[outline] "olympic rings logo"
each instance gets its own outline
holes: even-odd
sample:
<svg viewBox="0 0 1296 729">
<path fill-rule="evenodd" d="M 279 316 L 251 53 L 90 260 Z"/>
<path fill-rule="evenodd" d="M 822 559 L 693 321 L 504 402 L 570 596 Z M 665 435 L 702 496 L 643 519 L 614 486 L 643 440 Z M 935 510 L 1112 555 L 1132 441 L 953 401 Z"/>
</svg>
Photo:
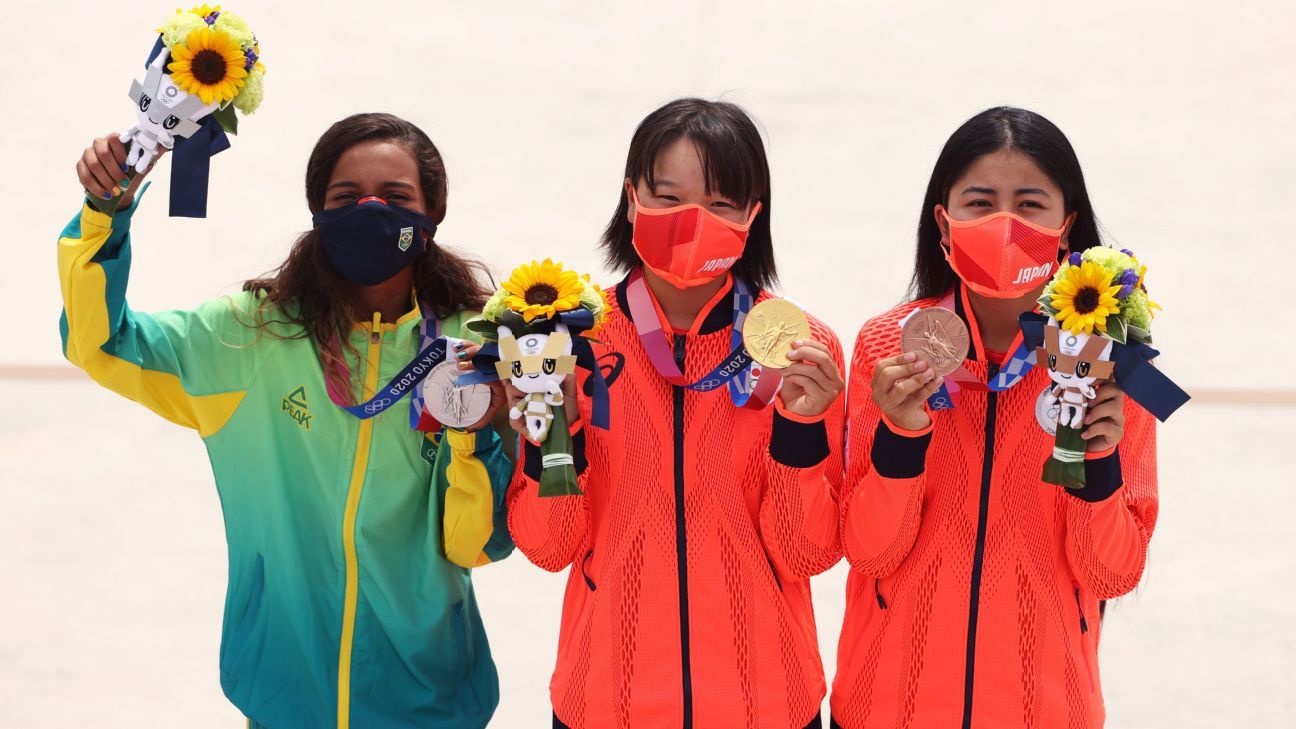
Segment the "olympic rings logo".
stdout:
<svg viewBox="0 0 1296 729">
<path fill-rule="evenodd" d="M 386 409 L 386 407 L 392 403 L 391 398 L 383 398 L 366 404 L 363 409 L 366 413 L 371 415 L 379 413 Z"/>
</svg>

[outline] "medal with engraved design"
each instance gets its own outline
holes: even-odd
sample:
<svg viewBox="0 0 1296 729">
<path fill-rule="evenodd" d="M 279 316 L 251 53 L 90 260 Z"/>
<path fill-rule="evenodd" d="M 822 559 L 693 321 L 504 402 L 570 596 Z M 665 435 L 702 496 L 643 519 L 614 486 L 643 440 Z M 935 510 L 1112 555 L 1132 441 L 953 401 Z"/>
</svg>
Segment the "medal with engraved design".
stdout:
<svg viewBox="0 0 1296 729">
<path fill-rule="evenodd" d="M 743 322 L 742 333 L 745 349 L 758 364 L 775 369 L 785 369 L 792 363 L 786 358 L 794 340 L 811 338 L 809 323 L 804 313 L 794 304 L 782 299 L 768 299 L 752 308 Z"/>
<path fill-rule="evenodd" d="M 957 370 L 966 357 L 970 340 L 968 329 L 956 313 L 942 307 L 933 307 L 915 311 L 905 321 L 901 335 L 901 352 L 916 354 L 931 367 L 937 376 L 944 377 Z"/>
<path fill-rule="evenodd" d="M 429 414 L 444 426 L 461 429 L 475 424 L 481 420 L 489 409 L 491 401 L 490 386 L 483 384 L 460 386 L 456 385 L 460 372 L 455 362 L 447 361 L 438 365 L 428 374 L 423 383 L 424 406 Z"/>
</svg>

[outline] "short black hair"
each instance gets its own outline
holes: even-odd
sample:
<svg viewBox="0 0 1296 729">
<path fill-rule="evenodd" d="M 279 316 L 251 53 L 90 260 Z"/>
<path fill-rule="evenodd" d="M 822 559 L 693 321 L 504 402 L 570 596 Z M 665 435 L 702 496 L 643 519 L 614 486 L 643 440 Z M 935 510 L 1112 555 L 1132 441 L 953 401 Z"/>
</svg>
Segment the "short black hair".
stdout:
<svg viewBox="0 0 1296 729">
<path fill-rule="evenodd" d="M 631 140 L 624 176 L 634 183 L 644 179 L 655 192 L 654 165 L 660 151 L 682 137 L 692 141 L 698 149 L 709 194 L 714 190 L 744 206 L 759 201 L 762 207 L 751 226 L 743 255 L 732 269 L 734 274 L 761 289 L 767 289 L 777 282 L 770 227 L 771 208 L 769 167 L 761 135 L 753 119 L 744 109 L 732 103 L 694 98 L 682 98 L 670 102 L 654 111 L 640 122 Z M 601 243 L 609 266 L 618 272 L 627 272 L 642 263 L 632 244 L 632 227 L 627 218 L 629 201 L 622 185 L 617 208 L 602 236 Z"/>
<path fill-rule="evenodd" d="M 1102 243 L 1078 158 L 1068 139 L 1058 127 L 1040 114 L 1020 108 L 1002 106 L 983 111 L 962 124 L 946 142 L 935 164 L 920 211 L 914 270 L 910 286 L 910 296 L 915 299 L 940 297 L 954 286 L 957 277 L 946 259 L 940 243 L 942 235 L 933 212 L 937 204 L 947 205 L 950 188 L 979 158 L 1008 148 L 1030 158 L 1062 190 L 1065 212 L 1076 216 L 1068 237 L 1071 251 L 1082 251 Z"/>
</svg>

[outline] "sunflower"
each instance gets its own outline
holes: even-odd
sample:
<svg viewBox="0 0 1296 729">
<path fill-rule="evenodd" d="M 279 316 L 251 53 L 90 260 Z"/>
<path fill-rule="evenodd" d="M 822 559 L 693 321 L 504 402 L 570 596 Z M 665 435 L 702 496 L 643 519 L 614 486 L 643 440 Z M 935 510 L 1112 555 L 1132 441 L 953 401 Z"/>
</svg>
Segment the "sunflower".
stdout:
<svg viewBox="0 0 1296 729">
<path fill-rule="evenodd" d="M 168 67 L 174 83 L 183 90 L 199 97 L 204 104 L 209 104 L 214 100 L 224 104 L 237 96 L 248 73 L 245 69 L 246 58 L 242 49 L 226 33 L 206 27 L 190 33 L 183 44 L 175 46 L 171 51 L 173 60 Z"/>
<path fill-rule="evenodd" d="M 1106 333 L 1108 317 L 1119 313 L 1119 303 L 1115 296 L 1121 287 L 1113 284 L 1112 277 L 1102 266 L 1085 260 L 1080 266 L 1067 266 L 1060 280 L 1053 286 L 1050 294 L 1052 307 L 1058 312 L 1056 318 L 1064 328 L 1075 334 L 1082 332 L 1092 334 L 1095 328 L 1100 332 Z"/>
<path fill-rule="evenodd" d="M 534 262 L 517 267 L 503 284 L 503 288 L 509 293 L 504 304 L 510 309 L 521 314 L 527 323 L 537 318 L 551 317 L 558 313 L 572 310 L 581 305 L 581 296 L 584 286 L 578 275 L 573 271 L 564 270 L 561 264 L 545 259 L 543 263 Z"/>
</svg>

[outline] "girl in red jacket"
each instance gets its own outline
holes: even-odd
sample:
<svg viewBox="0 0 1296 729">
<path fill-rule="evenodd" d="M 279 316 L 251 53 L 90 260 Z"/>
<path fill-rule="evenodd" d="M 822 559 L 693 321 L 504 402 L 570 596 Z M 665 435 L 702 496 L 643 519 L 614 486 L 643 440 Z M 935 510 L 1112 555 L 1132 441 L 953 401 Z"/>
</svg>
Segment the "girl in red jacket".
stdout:
<svg viewBox="0 0 1296 729">
<path fill-rule="evenodd" d="M 840 557 L 836 490 L 840 486 L 843 416 L 842 350 L 832 331 L 812 320 L 809 337 L 793 342 L 786 370 L 760 370 L 748 367 L 736 326 L 775 281 L 768 165 L 759 132 L 744 110 L 727 103 L 681 98 L 646 116 L 632 138 L 619 205 L 602 239 L 611 265 L 628 274 L 610 295 L 610 312 L 594 346 L 606 385 L 610 430 L 579 426 L 601 408 L 596 379 L 582 378 L 579 414 L 570 412 L 581 495 L 539 498 L 540 449 L 529 442 L 509 496 L 510 528 L 521 551 L 551 572 L 569 568 L 556 668 L 550 685 L 555 727 L 651 729 L 817 727 L 825 689 L 807 579 L 831 567 Z"/>
<path fill-rule="evenodd" d="M 849 394 L 850 460 L 841 507 L 843 548 L 851 567 L 832 703 L 834 725 L 847 729 L 926 727 L 1075 729 L 1102 726 L 1104 714 L 1096 657 L 1102 602 L 1133 590 L 1141 575 L 1157 511 L 1154 419 L 1111 383 L 1102 386 L 1085 422 L 1087 487 L 1071 490 L 1041 482 L 1041 469 L 1055 442 L 1037 423 L 1037 403 L 1050 381 L 1043 367 L 1031 367 L 1021 343 L 1017 315 L 1029 310 L 1065 255 L 1101 244 L 1078 160 L 1065 135 L 1047 119 L 1028 111 L 1005 107 L 988 110 L 970 119 L 949 138 L 936 163 L 921 210 L 911 301 L 865 323 L 855 344 Z M 971 332 L 959 395 L 952 398 L 928 361 L 900 351 L 901 322 L 912 310 L 937 306 L 955 311 Z"/>
</svg>

